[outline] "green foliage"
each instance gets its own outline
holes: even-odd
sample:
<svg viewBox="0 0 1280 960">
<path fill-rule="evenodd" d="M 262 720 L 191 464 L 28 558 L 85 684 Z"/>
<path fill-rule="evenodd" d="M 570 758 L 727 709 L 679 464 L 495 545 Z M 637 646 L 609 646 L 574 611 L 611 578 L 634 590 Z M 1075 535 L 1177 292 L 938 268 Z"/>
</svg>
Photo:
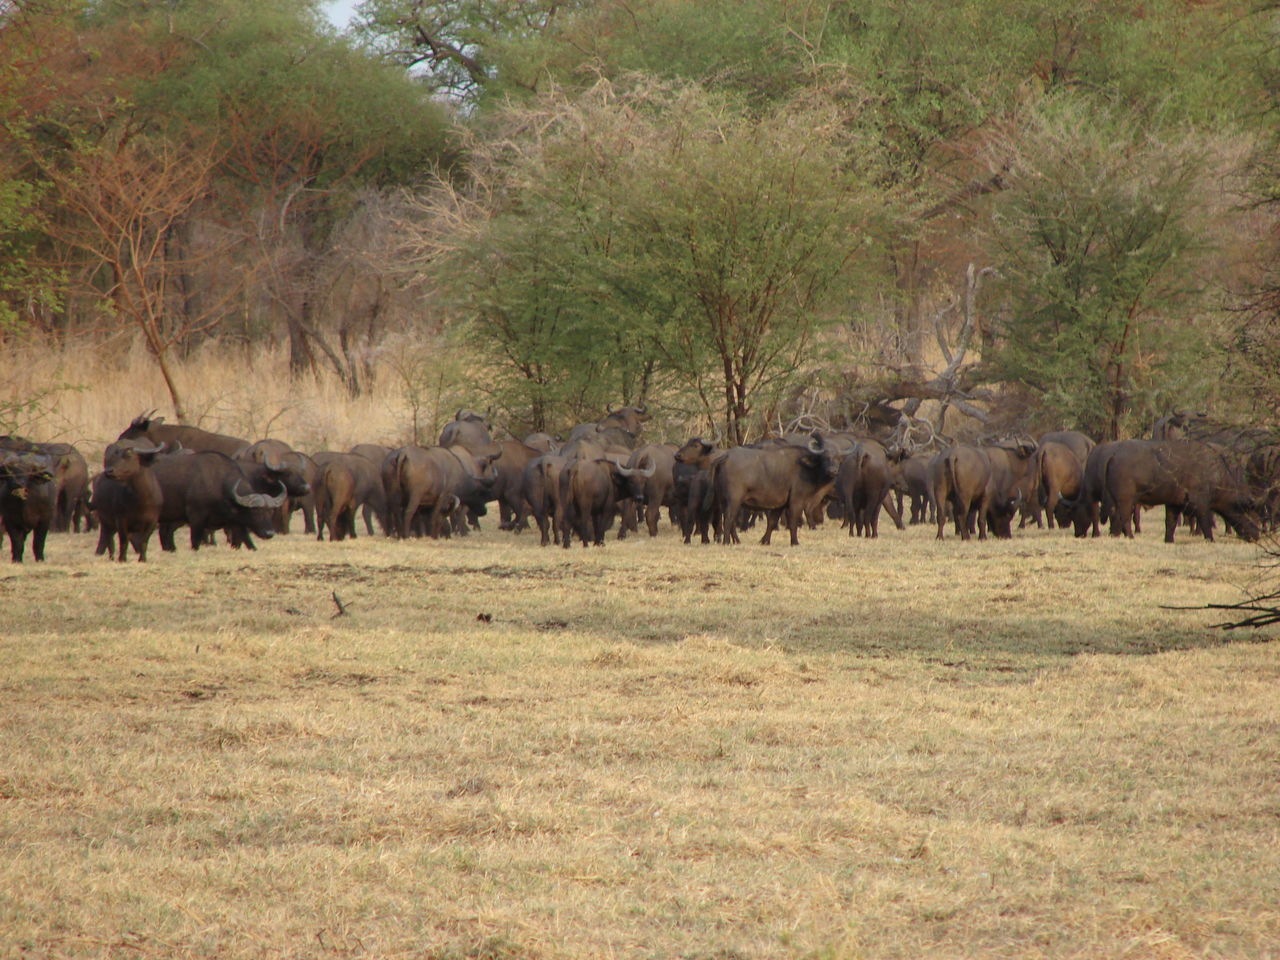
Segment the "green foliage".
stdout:
<svg viewBox="0 0 1280 960">
<path fill-rule="evenodd" d="M 1084 430 L 1112 438 L 1144 427 L 1172 396 L 1191 401 L 1212 381 L 1218 367 L 1210 362 L 1213 331 L 1205 325 L 1204 278 L 1196 274 L 1196 259 L 1207 239 L 1202 217 L 1207 158 L 1195 140 L 1167 141 L 1142 132 L 1131 114 L 1098 107 L 1083 98 L 1063 96 L 1046 103 L 1019 137 L 1018 160 L 1009 190 L 999 198 L 989 229 L 992 255 L 1002 277 L 1005 316 L 995 354 L 985 357 L 992 378 L 1022 384 L 1037 394 L 1045 408 Z"/>
<path fill-rule="evenodd" d="M 879 197 L 868 190 L 870 163 L 826 109 L 796 106 L 757 119 L 696 88 L 639 83 L 625 91 L 603 81 L 581 98 L 548 97 L 534 110 L 513 109 L 504 119 L 508 129 L 540 129 L 538 142 L 523 152 L 499 151 L 477 175 L 493 200 L 471 216 L 475 233 L 434 266 L 434 275 L 453 290 L 458 311 L 474 319 L 480 345 L 490 344 L 514 378 L 508 400 L 532 412 L 532 423 L 556 423 L 548 409 L 598 410 L 610 402 L 644 400 L 656 380 L 672 384 L 691 404 L 741 438 L 795 380 L 804 376 L 815 333 L 833 318 L 828 306 L 859 281 L 855 266 L 879 231 Z"/>
<path fill-rule="evenodd" d="M 193 127 L 209 131 L 226 145 L 225 172 L 244 184 L 287 183 L 301 177 L 314 192 L 366 184 L 380 185 L 409 182 L 448 153 L 448 118 L 403 71 L 369 56 L 326 28 L 310 2 L 298 0 L 265 4 L 244 0 L 181 3 L 161 13 L 145 4 L 138 15 L 155 44 L 177 36 L 179 49 L 169 69 L 159 76 L 140 78 L 133 97 L 140 111 L 170 130 Z"/>
<path fill-rule="evenodd" d="M 58 299 L 54 273 L 41 263 L 36 250 L 40 237 L 36 212 L 41 190 L 39 184 L 17 179 L 0 180 L 0 330 L 16 328 L 20 317 L 14 306 L 15 302 L 39 303 L 49 306 L 56 305 Z"/>
<path fill-rule="evenodd" d="M 474 102 L 484 95 L 513 91 L 524 85 L 535 86 L 539 75 L 537 49 L 543 35 L 551 31 L 576 8 L 590 5 L 588 0 L 521 0 L 447 0 L 435 4 L 410 0 L 366 0 L 359 6 L 360 32 L 367 42 L 401 67 L 413 69 L 432 94 L 457 102 Z"/>
</svg>

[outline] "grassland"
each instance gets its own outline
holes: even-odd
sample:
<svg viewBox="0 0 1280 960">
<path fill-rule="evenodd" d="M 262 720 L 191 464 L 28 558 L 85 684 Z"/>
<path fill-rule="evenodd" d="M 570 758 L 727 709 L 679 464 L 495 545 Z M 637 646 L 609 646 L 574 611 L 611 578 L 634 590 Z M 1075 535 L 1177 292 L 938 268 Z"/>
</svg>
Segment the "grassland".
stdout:
<svg viewBox="0 0 1280 960">
<path fill-rule="evenodd" d="M 670 534 L 568 552 L 496 532 L 445 542 L 319 544 L 297 533 L 248 554 L 223 547 L 122 566 L 92 556 L 92 536 L 53 536 L 47 564 L 0 568 L 0 951 L 4 956 L 561 958 L 1262 957 L 1280 954 L 1280 659 L 1276 646 L 1210 629 L 1214 614 L 1160 608 L 1237 600 L 1258 578 L 1257 551 L 1241 543 L 1079 542 L 1045 531 L 997 544 L 935 543 L 923 527 L 861 543 L 830 527 L 803 535 L 800 548 L 685 548 Z"/>
</svg>

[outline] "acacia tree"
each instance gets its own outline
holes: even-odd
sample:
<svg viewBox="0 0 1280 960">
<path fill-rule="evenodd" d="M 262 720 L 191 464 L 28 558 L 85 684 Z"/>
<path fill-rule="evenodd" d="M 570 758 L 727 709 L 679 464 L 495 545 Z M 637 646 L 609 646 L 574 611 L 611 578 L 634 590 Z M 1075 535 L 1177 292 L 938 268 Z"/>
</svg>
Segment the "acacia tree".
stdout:
<svg viewBox="0 0 1280 960">
<path fill-rule="evenodd" d="M 994 266 L 999 270 L 1004 319 L 986 362 L 990 377 L 1028 387 L 1047 410 L 1100 436 L 1116 440 L 1135 421 L 1145 423 L 1167 397 L 1196 398 L 1219 374 L 1214 355 L 1214 334 L 1202 256 L 1209 237 L 1205 215 L 1212 189 L 1207 180 L 1207 156 L 1194 138 L 1166 139 L 1144 132 L 1129 116 L 1070 96 L 1045 104 L 1018 134 L 1015 168 L 994 212 L 988 236 Z"/>
<path fill-rule="evenodd" d="M 698 392 L 709 412 L 715 409 L 729 439 L 741 444 L 812 364 L 816 335 L 836 318 L 835 303 L 848 297 L 881 239 L 888 211 L 872 205 L 865 145 L 847 143 L 834 114 L 821 107 L 788 106 L 757 119 L 687 90 L 655 121 L 650 148 L 630 155 L 611 190 L 618 241 L 602 266 L 612 285 L 641 303 L 652 320 L 653 338 L 665 362 Z"/>
<path fill-rule="evenodd" d="M 832 319 L 833 296 L 858 283 L 854 270 L 878 233 L 866 185 L 867 158 L 847 141 L 845 129 L 821 106 L 793 105 L 758 119 L 693 86 L 660 84 L 633 78 L 628 87 L 602 81 L 580 97 L 554 90 L 529 107 L 511 108 L 477 148 L 471 193 L 439 192 L 416 234 L 416 259 L 453 298 L 456 311 L 471 318 L 480 343 L 538 394 L 558 387 L 561 398 L 608 383 L 617 399 L 642 399 L 656 376 L 672 380 L 735 441 L 743 441 L 768 403 L 805 372 L 816 332 Z"/>
<path fill-rule="evenodd" d="M 291 372 L 298 374 L 326 361 L 354 395 L 361 391 L 361 360 L 328 337 L 321 320 L 333 272 L 333 234 L 369 189 L 413 180 L 423 168 L 448 165 L 450 121 L 443 108 L 401 70 L 379 60 L 323 28 L 309 0 L 279 0 L 269 5 L 238 0 L 181 5 L 176 13 L 143 3 L 131 14 L 149 33 L 150 43 L 177 43 L 182 59 L 137 95 L 165 130 L 190 126 L 209 131 L 223 152 L 215 174 L 219 215 L 242 231 L 261 280 L 259 290 L 281 322 L 289 342 Z"/>
<path fill-rule="evenodd" d="M 171 362 L 172 349 L 222 319 L 221 304 L 208 303 L 202 313 L 174 309 L 178 276 L 195 266 L 195 260 L 219 260 L 226 252 L 214 244 L 185 259 L 174 258 L 167 242 L 208 194 L 220 153 L 209 143 L 188 142 L 177 144 L 144 136 L 125 127 L 97 144 L 78 143 L 71 156 L 45 167 L 42 172 L 58 200 L 57 215 L 46 220 L 44 230 L 66 248 L 79 255 L 79 268 L 72 281 L 79 293 L 99 301 L 111 322 L 134 327 L 141 335 L 164 380 L 179 422 L 188 418 Z"/>
</svg>

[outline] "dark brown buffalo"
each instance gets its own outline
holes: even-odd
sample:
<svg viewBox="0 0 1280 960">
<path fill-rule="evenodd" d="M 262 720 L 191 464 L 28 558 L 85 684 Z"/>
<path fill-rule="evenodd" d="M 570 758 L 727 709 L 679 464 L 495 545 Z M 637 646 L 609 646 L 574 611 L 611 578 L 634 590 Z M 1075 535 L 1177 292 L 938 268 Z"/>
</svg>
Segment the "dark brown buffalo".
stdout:
<svg viewBox="0 0 1280 960">
<path fill-rule="evenodd" d="M 1213 514 L 1219 514 L 1246 541 L 1256 541 L 1261 533 L 1255 517 L 1255 502 L 1244 480 L 1241 466 L 1229 452 L 1213 445 L 1191 440 L 1132 440 L 1119 443 L 1103 470 L 1102 492 L 1111 520 L 1112 531 L 1134 536 L 1131 519 L 1137 506 L 1166 506 L 1165 542 L 1173 543 L 1177 522 L 1184 512 L 1194 516 L 1199 529 L 1207 540 L 1213 541 Z"/>
<path fill-rule="evenodd" d="M 382 465 L 387 456 L 392 452 L 392 448 L 383 445 L 367 443 L 353 445 L 348 452 L 362 456 L 375 465 L 381 479 Z M 372 536 L 374 532 L 373 520 L 375 515 L 374 506 L 366 503 L 362 510 L 363 517 L 367 533 Z M 383 524 L 384 533 L 390 535 L 392 531 L 389 515 L 387 524 Z M 381 495 L 385 504 L 386 498 L 385 489 Z"/>
<path fill-rule="evenodd" d="M 129 545 L 133 546 L 140 562 L 145 562 L 149 540 L 159 524 L 163 499 L 162 489 L 153 469 L 157 455 L 163 452 L 163 446 L 153 446 L 146 441 L 124 440 L 108 445 L 104 455 L 104 469 L 93 482 L 92 508 L 99 519 L 100 531 L 96 554 L 105 553 L 121 562 L 126 561 Z"/>
<path fill-rule="evenodd" d="M 522 442 L 526 445 L 538 450 L 541 455 L 558 453 L 563 439 L 545 432 L 537 432 L 527 435 Z"/>
<path fill-rule="evenodd" d="M 85 458 L 72 444 L 57 442 L 38 442 L 11 436 L 0 436 L 0 449 L 38 454 L 50 457 L 53 463 L 53 480 L 55 487 L 55 512 L 51 528 L 53 532 L 80 532 L 82 521 L 88 526 L 89 517 L 88 502 L 89 471 Z"/>
<path fill-rule="evenodd" d="M 455 509 L 464 508 L 483 516 L 496 475 L 491 463 L 498 455 L 477 457 L 461 446 L 451 448 L 406 446 L 392 452 L 384 462 L 382 469 L 383 486 L 386 491 L 389 511 L 393 519 L 397 536 L 404 539 L 417 529 L 414 518 L 422 510 L 427 516 L 425 533 L 435 539 L 447 532 L 445 521 Z"/>
<path fill-rule="evenodd" d="M 1056 524 L 1065 528 L 1069 512 L 1059 506 L 1062 501 L 1074 502 L 1080 495 L 1084 474 L 1084 464 L 1088 459 L 1081 460 L 1071 448 L 1059 442 L 1042 440 L 1036 452 L 1036 472 L 1039 482 L 1039 495 L 1036 500 L 1038 514 L 1040 507 L 1045 510 L 1047 527 L 1053 528 Z"/>
<path fill-rule="evenodd" d="M 192 426 L 164 424 L 164 417 L 154 417 L 153 412 L 137 416 L 117 439 L 147 439 L 154 445 L 165 445 L 170 452 L 182 449 L 201 451 L 216 451 L 232 457 L 250 444 L 244 439 L 211 432 Z"/>
<path fill-rule="evenodd" d="M 569 434 L 569 442 L 582 439 L 591 440 L 604 446 L 613 445 L 634 449 L 638 443 L 638 437 L 642 429 L 643 424 L 651 418 L 645 406 L 627 406 L 611 412 L 597 422 L 580 424 L 574 427 Z"/>
<path fill-rule="evenodd" d="M 1103 485 L 1106 467 L 1121 441 L 1111 441 L 1096 445 L 1090 452 L 1085 462 L 1078 494 L 1075 498 L 1061 497 L 1062 506 L 1070 513 L 1075 537 L 1082 538 L 1090 535 L 1098 538 L 1101 534 L 1100 523 L 1108 520 L 1109 516 L 1103 505 L 1104 493 Z M 1134 529 L 1140 532 L 1140 517 L 1136 512 L 1133 518 Z"/>
<path fill-rule="evenodd" d="M 347 452 L 362 456 L 369 460 L 376 465 L 380 467 L 386 456 L 392 452 L 392 448 L 384 445 L 368 443 L 361 443 L 352 446 Z"/>
<path fill-rule="evenodd" d="M 562 527 L 563 511 L 560 506 L 560 496 L 559 479 L 561 470 L 569 462 L 567 458 L 554 454 L 545 454 L 530 461 L 526 467 L 523 485 L 524 494 L 531 513 L 539 529 L 541 546 L 546 546 L 553 541 L 558 544 L 563 533 Z"/>
<path fill-rule="evenodd" d="M 899 470 L 895 472 L 895 488 L 899 513 L 901 514 L 904 494 L 909 502 L 909 524 L 915 524 L 936 521 L 929 491 L 929 465 L 933 454 L 916 453 L 903 460 Z"/>
<path fill-rule="evenodd" d="M 930 498 L 937 517 L 937 539 L 942 540 L 949 506 L 957 534 L 964 540 L 970 540 L 976 524 L 979 539 L 987 539 L 987 494 L 991 478 L 991 461 L 985 449 L 971 445 L 958 444 L 941 451 L 930 461 Z"/>
<path fill-rule="evenodd" d="M 33 555 L 36 561 L 43 561 L 45 542 L 54 518 L 56 506 L 56 489 L 53 477 L 56 466 L 54 458 L 38 453 L 0 449 L 0 520 L 10 540 L 11 560 L 18 563 L 23 562 L 27 537 L 31 535 Z"/>
<path fill-rule="evenodd" d="M 495 452 L 494 441 L 486 421 L 481 415 L 468 410 L 459 410 L 455 420 L 448 423 L 443 428 L 437 445 L 444 448 L 462 446 L 476 456 L 486 456 Z"/>
<path fill-rule="evenodd" d="M 585 547 L 592 543 L 602 547 L 607 530 L 612 522 L 619 503 L 624 500 L 643 502 L 645 481 L 653 475 L 655 467 L 631 469 L 608 458 L 569 460 L 561 469 L 559 478 L 560 498 L 564 516 L 561 543 L 567 549 L 571 543 L 570 530 L 575 530 Z"/>
<path fill-rule="evenodd" d="M 152 468 L 162 492 L 162 504 L 159 521 L 161 547 L 170 551 L 175 550 L 174 531 L 184 524 L 189 526 L 192 550 L 198 550 L 206 541 L 206 534 L 219 529 L 227 530 L 235 543 L 254 549 L 251 533 L 268 540 L 275 534 L 273 515 L 289 494 L 289 483 L 301 482 L 288 471 L 274 471 L 265 465 L 238 460 L 215 450 L 157 457 Z"/>
<path fill-rule="evenodd" d="M 1062 444 L 1070 449 L 1082 465 L 1086 462 L 1090 451 L 1096 446 L 1096 442 L 1085 434 L 1078 431 L 1053 431 L 1042 434 L 1039 439 L 1039 445 L 1053 442 Z"/>
<path fill-rule="evenodd" d="M 1037 496 L 1038 482 L 1034 458 L 1038 444 L 1027 438 L 982 447 L 991 465 L 984 502 L 988 529 L 998 538 L 1007 539 L 1012 536 L 1012 519 L 1021 505 Z"/>
<path fill-rule="evenodd" d="M 319 469 L 311 458 L 293 449 L 285 442 L 274 439 L 263 439 L 247 446 L 234 455 L 239 459 L 265 465 L 276 471 L 293 471 L 302 480 L 301 493 L 291 493 L 277 511 L 274 520 L 276 533 L 289 533 L 292 512 L 302 510 L 304 517 L 304 533 L 315 532 L 315 497 L 312 489 L 317 480 Z"/>
<path fill-rule="evenodd" d="M 354 510 L 364 509 L 367 531 L 371 536 L 374 532 L 369 516 L 375 516 L 384 533 L 389 535 L 393 524 L 389 515 L 380 462 L 376 464 L 367 457 L 360 454 L 322 451 L 312 458 L 321 474 L 317 482 L 316 497 L 317 523 L 317 540 L 322 534 L 320 519 L 322 515 L 327 519 L 332 513 L 334 498 L 329 495 L 321 495 L 320 488 L 323 484 L 323 468 L 330 463 L 340 462 L 351 477 L 352 513 L 344 536 L 356 537 Z M 334 529 L 330 526 L 330 540 L 334 538 Z M 322 499 L 325 505 L 323 514 L 321 506 Z"/>
<path fill-rule="evenodd" d="M 314 489 L 316 518 L 317 540 L 324 540 L 324 528 L 328 526 L 330 542 L 340 541 L 349 536 L 355 537 L 356 477 L 349 465 L 338 454 L 329 459 L 318 461 L 319 473 Z"/>
<path fill-rule="evenodd" d="M 844 507 L 842 511 L 847 521 L 850 536 L 878 537 L 878 518 L 887 501 L 892 485 L 892 465 L 889 454 L 879 442 L 872 440 L 863 440 L 856 443 L 840 464 L 833 490 L 833 498 Z M 894 518 L 898 528 L 903 527 L 899 515 Z"/>
<path fill-rule="evenodd" d="M 1158 440 L 1170 440 L 1183 439 L 1192 434 L 1196 434 L 1209 424 L 1208 412 L 1178 411 L 1156 419 L 1151 432 L 1151 439 Z"/>
<path fill-rule="evenodd" d="M 827 494 L 836 480 L 837 464 L 825 447 L 821 435 L 815 431 L 806 447 L 786 446 L 767 449 L 735 447 L 712 462 L 712 488 L 721 509 L 721 526 L 724 543 L 739 543 L 737 528 L 743 509 L 767 511 L 768 521 L 761 544 L 770 544 L 773 530 L 784 515 L 792 546 L 798 545 L 798 529 L 806 508 Z"/>
<path fill-rule="evenodd" d="M 672 444 L 645 444 L 633 451 L 625 465 L 632 470 L 652 470 L 643 484 L 643 499 L 646 529 L 651 537 L 657 536 L 662 507 L 674 509 L 676 505 L 674 475 L 676 447 Z"/>
<path fill-rule="evenodd" d="M 528 464 L 543 455 L 539 450 L 520 441 L 506 440 L 495 444 L 500 454 L 493 463 L 497 475 L 490 496 L 499 503 L 499 529 L 519 531 L 527 528 L 530 508 L 525 489 L 525 475 Z"/>
<path fill-rule="evenodd" d="M 675 496 L 679 504 L 678 515 L 684 542 L 690 544 L 692 534 L 696 529 L 703 544 L 710 542 L 710 530 L 714 529 L 717 539 L 721 536 L 719 513 L 715 508 L 714 494 L 709 469 L 711 464 L 722 451 L 714 442 L 694 436 L 674 453 L 673 479 L 677 488 Z"/>
</svg>

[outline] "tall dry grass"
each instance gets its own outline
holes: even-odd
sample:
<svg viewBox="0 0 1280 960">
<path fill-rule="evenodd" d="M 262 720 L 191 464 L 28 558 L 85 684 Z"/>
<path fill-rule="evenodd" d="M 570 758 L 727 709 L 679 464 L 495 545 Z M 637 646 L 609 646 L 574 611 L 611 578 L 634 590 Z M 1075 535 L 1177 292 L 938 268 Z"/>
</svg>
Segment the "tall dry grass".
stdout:
<svg viewBox="0 0 1280 960">
<path fill-rule="evenodd" d="M 436 354 L 433 341 L 396 340 L 373 357 L 375 377 L 368 391 L 353 398 L 332 370 L 324 367 L 300 377 L 290 377 L 286 346 L 255 345 L 249 350 L 212 341 L 175 364 L 176 378 L 192 423 L 203 428 L 255 440 L 271 435 L 303 450 L 344 449 L 357 442 L 399 444 L 412 441 L 415 405 L 422 436 L 433 437 L 455 409 L 451 406 L 466 387 L 466 359 Z M 59 349 L 32 342 L 0 342 L 0 401 L 41 396 L 37 409 L 18 418 L 14 431 L 35 439 L 72 442 L 97 456 L 138 413 L 154 409 L 174 423 L 168 392 L 152 358 L 138 339 L 120 337 L 92 344 L 82 342 Z M 419 396 L 410 397 L 409 384 L 419 384 Z"/>
</svg>

